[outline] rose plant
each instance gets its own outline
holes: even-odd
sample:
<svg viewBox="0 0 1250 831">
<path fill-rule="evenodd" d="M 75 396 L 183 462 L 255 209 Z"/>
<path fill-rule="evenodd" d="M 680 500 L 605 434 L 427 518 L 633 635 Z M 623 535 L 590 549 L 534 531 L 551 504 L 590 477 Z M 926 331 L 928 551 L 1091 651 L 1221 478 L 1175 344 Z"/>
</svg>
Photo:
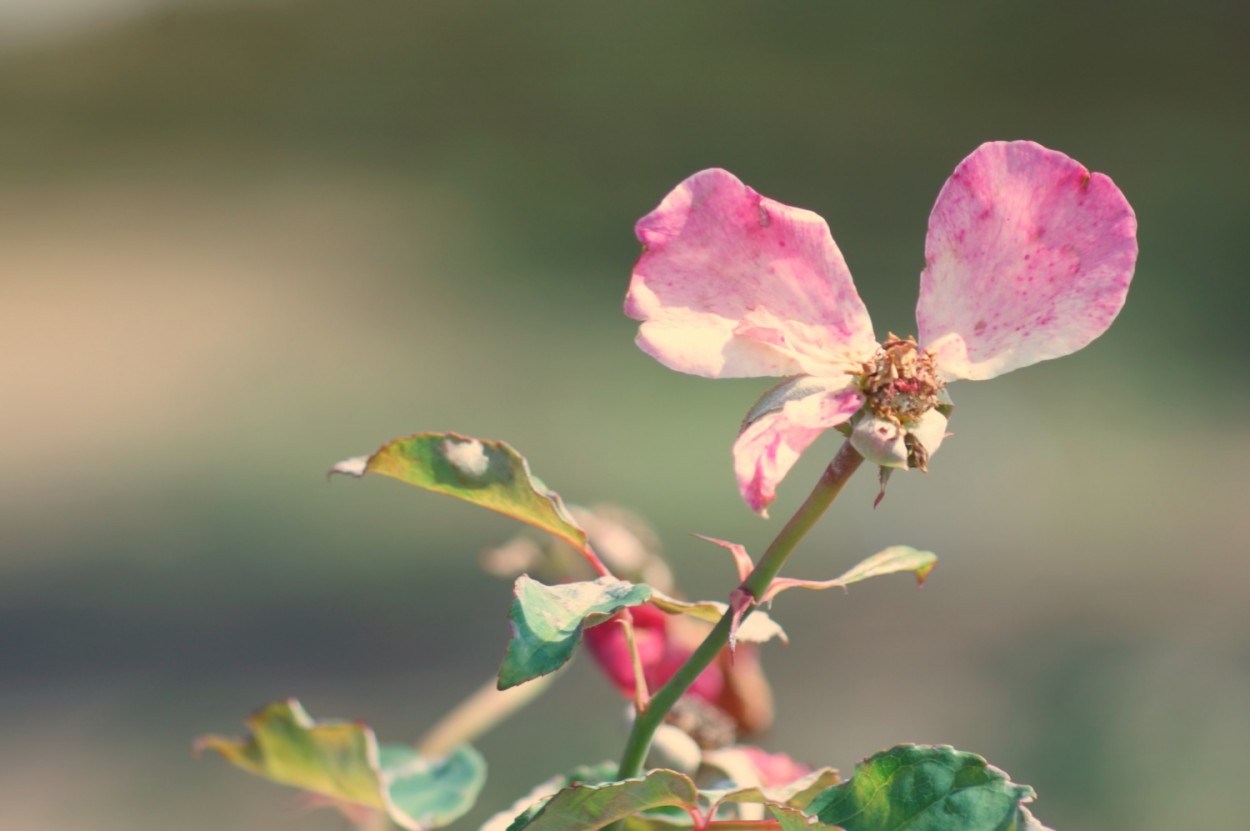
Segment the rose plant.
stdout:
<svg viewBox="0 0 1250 831">
<path fill-rule="evenodd" d="M 757 658 L 760 648 L 787 635 L 762 607 L 790 588 L 839 588 L 876 575 L 909 572 L 922 582 L 937 561 L 932 553 L 905 546 L 888 547 L 828 581 L 780 576 L 785 560 L 864 461 L 879 468 L 882 492 L 892 470 L 925 469 L 945 438 L 952 409 L 946 386 L 955 380 L 982 380 L 1081 349 L 1108 329 L 1125 301 L 1136 258 L 1136 219 L 1127 201 L 1110 179 L 1031 141 L 985 143 L 959 164 L 936 198 L 925 242 L 915 337 L 877 337 L 838 247 L 821 217 L 762 196 L 723 169 L 704 170 L 684 180 L 636 225 L 643 248 L 626 295 L 625 313 L 640 321 L 637 345 L 670 369 L 707 377 L 781 376 L 749 410 L 732 450 L 738 489 L 750 509 L 764 516 L 779 484 L 820 433 L 838 429 L 846 439 L 806 499 L 756 561 L 741 545 L 707 538 L 731 555 L 741 583 L 723 600 L 690 601 L 674 584 L 653 532 L 640 519 L 613 507 L 570 507 L 530 473 L 527 461 L 507 444 L 448 433 L 419 433 L 333 466 L 335 474 L 379 474 L 507 514 L 539 531 L 484 553 L 486 571 L 515 579 L 508 645 L 497 679 L 461 704 L 414 746 L 382 744 L 362 723 L 313 720 L 293 698 L 272 703 L 251 716 L 246 738 L 203 737 L 196 742 L 246 770 L 305 791 L 362 827 L 431 829 L 450 824 L 471 808 L 485 778 L 485 763 L 469 742 L 538 693 L 583 643 L 614 689 L 628 700 L 633 725 L 619 760 L 556 774 L 487 822 L 486 831 L 591 831 L 619 822 L 633 831 L 795 831 L 838 827 L 850 831 L 993 831 L 1042 828 L 1027 809 L 1034 793 L 976 755 L 944 746 L 901 745 L 863 759 L 849 778 L 743 742 L 773 721 L 771 694 Z"/>
</svg>

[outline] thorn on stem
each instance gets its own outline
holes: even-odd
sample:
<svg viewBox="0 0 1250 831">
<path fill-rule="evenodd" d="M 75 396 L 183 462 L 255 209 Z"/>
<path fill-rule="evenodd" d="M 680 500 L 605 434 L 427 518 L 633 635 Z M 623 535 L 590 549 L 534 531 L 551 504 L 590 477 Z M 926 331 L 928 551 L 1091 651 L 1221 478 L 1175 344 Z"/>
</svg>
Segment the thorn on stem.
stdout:
<svg viewBox="0 0 1250 831">
<path fill-rule="evenodd" d="M 733 615 L 728 641 L 728 646 L 731 660 L 735 653 L 738 629 L 747 612 L 751 610 L 756 602 L 755 597 L 745 588 L 740 586 L 731 592 L 729 605 Z"/>
</svg>

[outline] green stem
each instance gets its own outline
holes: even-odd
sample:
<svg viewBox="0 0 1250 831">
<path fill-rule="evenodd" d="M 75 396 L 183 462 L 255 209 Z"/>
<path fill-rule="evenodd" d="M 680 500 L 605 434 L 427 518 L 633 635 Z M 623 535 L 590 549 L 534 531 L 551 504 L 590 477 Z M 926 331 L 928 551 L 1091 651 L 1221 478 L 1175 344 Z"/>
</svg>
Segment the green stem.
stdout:
<svg viewBox="0 0 1250 831">
<path fill-rule="evenodd" d="M 761 597 L 779 572 L 791 552 L 838 495 L 845 483 L 863 462 L 863 458 L 847 441 L 824 472 L 809 496 L 778 534 L 740 587 L 756 598 Z M 640 774 L 654 734 L 670 710 L 727 643 L 733 626 L 734 611 L 730 608 L 685 663 L 652 698 L 646 711 L 637 714 L 620 764 L 618 779 L 634 778 Z"/>
<path fill-rule="evenodd" d="M 497 678 L 493 677 L 444 716 L 415 744 L 420 755 L 432 758 L 441 758 L 462 745 L 469 743 L 495 726 L 529 703 L 547 688 L 557 676 L 553 673 L 504 691 L 497 690 Z"/>
</svg>

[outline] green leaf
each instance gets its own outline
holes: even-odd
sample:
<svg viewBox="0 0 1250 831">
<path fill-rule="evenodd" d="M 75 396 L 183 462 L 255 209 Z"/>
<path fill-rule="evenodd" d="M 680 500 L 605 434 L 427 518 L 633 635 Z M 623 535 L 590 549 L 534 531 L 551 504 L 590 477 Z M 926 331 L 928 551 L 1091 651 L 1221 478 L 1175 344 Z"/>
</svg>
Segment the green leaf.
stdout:
<svg viewBox="0 0 1250 831">
<path fill-rule="evenodd" d="M 916 575 L 917 583 L 923 583 L 936 564 L 937 558 L 933 552 L 923 551 L 902 545 L 888 548 L 862 561 L 838 578 L 842 585 L 847 585 L 873 577 L 902 572 L 911 572 Z"/>
<path fill-rule="evenodd" d="M 380 749 L 383 777 L 387 784 L 387 794 L 390 802 L 389 815 L 394 822 L 404 828 L 425 830 L 446 826 L 466 813 L 474 804 L 486 777 L 486 765 L 480 754 L 469 745 L 462 745 L 442 759 L 429 760 L 404 745 L 382 745 Z"/>
<path fill-rule="evenodd" d="M 916 576 L 918 584 L 922 584 L 937 563 L 937 557 L 933 552 L 917 550 L 908 546 L 893 546 L 877 553 L 859 563 L 837 578 L 825 581 L 815 581 L 786 578 L 776 578 L 761 598 L 761 603 L 769 602 L 783 591 L 793 588 L 820 590 L 832 588 L 845 588 L 851 584 L 873 577 L 903 572 L 911 572 Z"/>
<path fill-rule="evenodd" d="M 714 623 L 718 622 L 728 609 L 728 605 L 718 601 L 707 601 L 691 602 L 673 598 L 656 590 L 651 597 L 652 604 L 670 614 L 685 614 L 703 621 Z M 782 627 L 765 612 L 757 610 L 736 629 L 738 641 L 761 643 L 777 638 L 788 644 L 788 638 Z"/>
<path fill-rule="evenodd" d="M 601 577 L 596 580 L 546 586 L 522 574 L 515 583 L 515 597 L 509 613 L 512 635 L 499 675 L 498 689 L 504 690 L 558 669 L 569 660 L 581 639 L 583 627 L 601 623 L 621 609 L 646 602 L 653 592 L 649 586 L 631 583 L 611 577 Z"/>
<path fill-rule="evenodd" d="M 370 456 L 347 459 L 331 468 L 330 472 L 360 477 L 368 473 L 385 475 L 409 484 L 458 498 L 504 514 L 548 532 L 584 551 L 587 544 L 586 534 L 573 519 L 558 496 L 530 473 L 526 460 L 506 443 L 476 439 L 452 433 L 424 433 L 392 441 Z"/>
<path fill-rule="evenodd" d="M 987 764 L 983 758 L 945 746 L 901 745 L 873 756 L 857 765 L 854 777 L 818 795 L 805 811 L 824 823 L 841 827 L 849 831 L 1024 831 L 1031 819 L 1023 804 L 1033 799 L 1032 788 L 1012 783 L 1003 772 Z"/>
<path fill-rule="evenodd" d="M 267 779 L 344 802 L 386 813 L 395 824 L 411 831 L 422 831 L 446 825 L 470 810 L 486 778 L 485 763 L 476 751 L 465 745 L 440 759 L 425 758 L 403 745 L 379 745 L 371 728 L 357 723 L 337 721 L 314 721 L 295 699 L 273 702 L 246 720 L 252 735 L 238 739 L 209 735 L 196 740 L 196 749 L 213 749 L 234 765 Z"/>
<path fill-rule="evenodd" d="M 666 770 L 653 770 L 641 778 L 599 785 L 578 785 L 559 791 L 523 828 L 527 831 L 592 831 L 648 810 L 664 807 L 674 807 L 697 810 L 698 795 L 693 781 L 681 774 Z"/>
</svg>

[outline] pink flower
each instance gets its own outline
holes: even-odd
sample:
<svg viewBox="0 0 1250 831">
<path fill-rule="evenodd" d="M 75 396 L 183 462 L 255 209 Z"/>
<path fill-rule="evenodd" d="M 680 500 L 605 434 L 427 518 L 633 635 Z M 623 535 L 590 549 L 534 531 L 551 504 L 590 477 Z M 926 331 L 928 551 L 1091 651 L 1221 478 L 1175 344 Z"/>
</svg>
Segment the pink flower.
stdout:
<svg viewBox="0 0 1250 831">
<path fill-rule="evenodd" d="M 734 447 L 735 473 L 746 504 L 764 516 L 778 485 L 803 451 L 826 429 L 840 426 L 865 459 L 884 468 L 922 468 L 944 438 L 950 409 L 944 386 L 952 380 L 982 380 L 1081 349 L 1109 328 L 1125 301 L 1137 254 L 1135 216 L 1125 197 L 1106 175 L 1091 173 L 1071 158 L 1030 141 L 985 143 L 959 164 L 940 192 L 929 219 L 917 312 L 918 340 L 889 337 L 881 344 L 827 224 L 816 214 L 764 198 L 723 169 L 702 170 L 681 183 L 635 229 L 644 249 L 632 276 L 624 311 L 641 322 L 638 346 L 671 369 L 712 378 L 786 376 L 750 410 Z"/>
<path fill-rule="evenodd" d="M 771 691 L 759 662 L 757 644 L 738 644 L 736 653 L 724 648 L 715 661 L 700 674 L 685 695 L 711 706 L 743 733 L 756 733 L 771 725 L 773 715 Z M 708 627 L 685 617 L 669 615 L 649 604 L 630 607 L 635 644 L 648 690 L 653 694 L 681 668 L 706 635 Z M 613 685 L 624 698 L 632 698 L 636 692 L 632 657 L 624 630 L 619 624 L 609 621 L 584 630 L 584 638 L 590 653 Z"/>
</svg>

